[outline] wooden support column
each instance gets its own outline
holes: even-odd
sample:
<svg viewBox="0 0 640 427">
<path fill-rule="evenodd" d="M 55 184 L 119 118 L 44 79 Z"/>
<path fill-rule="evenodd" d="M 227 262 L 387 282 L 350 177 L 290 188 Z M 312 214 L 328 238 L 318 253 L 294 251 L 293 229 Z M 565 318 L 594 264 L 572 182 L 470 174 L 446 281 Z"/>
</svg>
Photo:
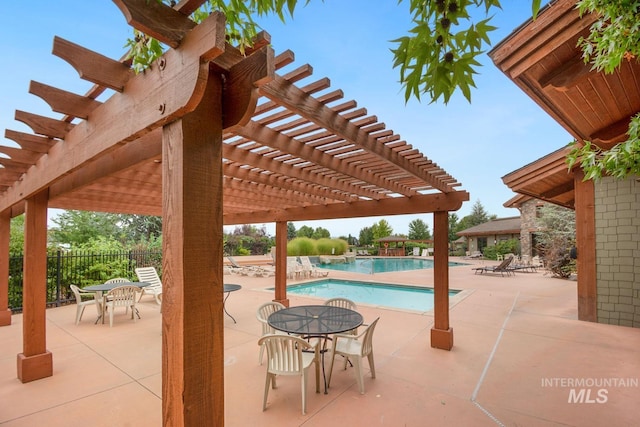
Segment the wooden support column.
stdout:
<svg viewBox="0 0 640 427">
<path fill-rule="evenodd" d="M 276 252 L 275 261 L 276 265 L 275 288 L 275 297 L 274 301 L 279 302 L 288 307 L 289 303 L 286 293 L 287 269 L 287 248 L 288 226 L 287 221 L 276 221 Z"/>
<path fill-rule="evenodd" d="M 9 268 L 9 264 L 10 228 L 10 224 L 11 220 L 10 209 L 0 212 L 0 326 L 7 326 L 11 324 L 11 311 L 8 305 Z"/>
<path fill-rule="evenodd" d="M 597 322 L 597 281 L 595 231 L 595 192 L 593 180 L 583 181 L 584 174 L 581 169 L 575 169 L 574 174 L 576 229 L 577 261 L 577 278 L 578 316 L 579 320 Z"/>
<path fill-rule="evenodd" d="M 53 365 L 52 354 L 46 348 L 46 293 L 47 271 L 47 221 L 48 191 L 44 190 L 25 200 L 25 233 L 24 256 L 23 285 L 23 352 L 17 355 L 17 370 L 18 378 L 24 383 L 51 376 L 53 372 Z"/>
<path fill-rule="evenodd" d="M 448 254 L 448 211 L 438 211 L 434 213 L 434 325 L 431 331 L 431 346 L 435 348 L 450 350 L 453 346 L 453 330 L 449 325 L 449 277 Z"/>
<path fill-rule="evenodd" d="M 205 92 L 197 109 L 163 128 L 163 269 L 162 273 L 163 289 L 162 327 L 163 331 L 162 384 L 163 426 L 224 426 L 223 267 L 223 240 L 222 135 L 222 81 L 219 75 L 210 73 Z"/>
</svg>

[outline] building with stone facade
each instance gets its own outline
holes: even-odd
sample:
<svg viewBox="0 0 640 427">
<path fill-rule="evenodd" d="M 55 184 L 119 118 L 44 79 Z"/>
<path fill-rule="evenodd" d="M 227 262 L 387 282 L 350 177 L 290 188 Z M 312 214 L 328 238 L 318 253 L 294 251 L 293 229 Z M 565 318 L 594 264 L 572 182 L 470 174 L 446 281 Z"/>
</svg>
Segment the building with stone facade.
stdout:
<svg viewBox="0 0 640 427">
<path fill-rule="evenodd" d="M 579 143 L 589 142 L 606 150 L 626 140 L 631 118 L 640 112 L 640 98 L 637 83 L 640 79 L 640 61 L 627 60 L 611 73 L 599 72 L 584 62 L 577 41 L 588 34 L 597 17 L 592 15 L 581 16 L 573 0 L 557 0 L 543 8 L 536 19 L 525 23 L 494 48 L 489 54 L 496 66 L 567 131 Z M 640 327 L 640 178 L 636 176 L 620 179 L 606 177 L 598 181 L 584 179 L 584 173 L 579 166 L 568 170 L 566 159 L 570 148 L 564 147 L 502 177 L 503 182 L 517 194 L 571 208 L 576 211 L 577 277 L 578 319 L 590 321 L 636 327 Z"/>
</svg>

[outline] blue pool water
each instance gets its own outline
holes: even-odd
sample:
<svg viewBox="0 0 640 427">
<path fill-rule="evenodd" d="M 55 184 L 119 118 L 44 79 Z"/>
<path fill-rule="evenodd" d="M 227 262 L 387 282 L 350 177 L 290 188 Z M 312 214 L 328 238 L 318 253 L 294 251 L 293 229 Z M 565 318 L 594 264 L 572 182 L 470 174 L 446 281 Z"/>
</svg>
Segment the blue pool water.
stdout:
<svg viewBox="0 0 640 427">
<path fill-rule="evenodd" d="M 433 298 L 434 294 L 432 288 L 420 288 L 412 286 L 408 286 L 335 279 L 323 279 L 323 280 L 287 286 L 287 292 L 292 294 L 325 298 L 344 297 L 358 303 L 421 311 L 428 311 L 433 309 Z M 450 289 L 449 296 L 451 297 L 460 291 Z"/>
<path fill-rule="evenodd" d="M 368 274 L 390 272 L 433 268 L 433 260 L 429 259 L 403 258 L 357 258 L 354 263 L 332 264 L 319 264 L 318 267 L 325 269 L 364 273 Z M 467 265 L 463 263 L 449 262 L 450 267 L 454 266 Z"/>
</svg>

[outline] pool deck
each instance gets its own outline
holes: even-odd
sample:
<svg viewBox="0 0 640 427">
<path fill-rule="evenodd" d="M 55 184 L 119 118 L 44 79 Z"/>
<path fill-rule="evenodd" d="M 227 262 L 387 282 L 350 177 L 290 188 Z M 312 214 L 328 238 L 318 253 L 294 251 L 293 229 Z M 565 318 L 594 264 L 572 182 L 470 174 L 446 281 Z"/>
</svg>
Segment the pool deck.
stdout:
<svg viewBox="0 0 640 427">
<path fill-rule="evenodd" d="M 261 411 L 266 367 L 258 364 L 258 339 L 261 331 L 254 312 L 261 303 L 272 300 L 273 278 L 225 276 L 226 281 L 241 284 L 243 289 L 230 295 L 226 306 L 238 324 L 225 315 L 225 426 L 428 426 L 636 426 L 640 419 L 640 329 L 577 321 L 576 281 L 557 279 L 543 273 L 518 273 L 514 276 L 474 275 L 470 265 L 450 268 L 450 288 L 464 290 L 451 300 L 450 323 L 454 331 L 454 346 L 451 352 L 430 348 L 429 337 L 433 314 L 363 305 L 358 306 L 366 321 L 381 317 L 373 339 L 377 378 L 371 379 L 366 362 L 365 395 L 359 394 L 352 369 L 335 371 L 328 395 L 313 393 L 313 378 L 308 383 L 307 415 L 301 415 L 299 379 L 280 378 L 277 389 L 270 391 L 267 410 Z M 114 327 L 93 323 L 96 314 L 88 308 L 80 325 L 74 325 L 75 305 L 47 310 L 47 347 L 53 354 L 54 376 L 22 385 L 16 377 L 16 355 L 22 351 L 22 315 L 14 315 L 10 326 L 0 327 L 0 423 L 4 426 L 161 426 L 161 320 L 158 308 L 149 296 L 140 305 L 142 318 L 134 323 L 123 315 L 114 319 Z M 329 277 L 429 286 L 434 284 L 430 270 L 369 275 L 332 271 Z M 291 305 L 318 303 L 320 299 L 289 295 Z M 571 385 L 571 383 L 624 379 L 615 385 Z M 467 261 L 474 264 L 493 264 L 489 261 Z"/>
</svg>

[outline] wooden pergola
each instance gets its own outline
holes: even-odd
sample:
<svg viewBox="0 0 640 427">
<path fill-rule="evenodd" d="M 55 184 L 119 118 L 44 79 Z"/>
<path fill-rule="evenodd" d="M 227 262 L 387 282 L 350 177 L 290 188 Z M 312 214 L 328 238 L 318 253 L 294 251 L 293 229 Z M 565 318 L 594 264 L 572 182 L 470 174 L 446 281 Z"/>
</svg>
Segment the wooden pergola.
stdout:
<svg viewBox="0 0 640 427">
<path fill-rule="evenodd" d="M 224 425 L 223 308 L 223 225 L 276 222 L 276 300 L 286 303 L 286 255 L 287 221 L 295 221 L 422 213 L 434 213 L 434 247 L 435 319 L 431 334 L 431 347 L 451 349 L 454 333 L 449 324 L 448 291 L 448 212 L 458 210 L 470 197 L 449 174 L 352 101 L 343 101 L 341 90 L 331 90 L 328 78 L 306 82 L 313 70 L 306 65 L 281 73 L 294 59 L 291 51 L 275 56 L 264 33 L 244 56 L 225 41 L 225 17 L 216 12 L 198 26 L 188 17 L 204 0 L 183 0 L 173 8 L 148 0 L 114 0 L 131 26 L 164 42 L 170 49 L 144 73 L 135 75 L 127 64 L 55 37 L 53 53 L 69 62 L 83 78 L 96 84 L 85 96 L 32 81 L 29 92 L 44 99 L 63 118 L 55 119 L 17 110 L 15 118 L 31 127 L 33 134 L 6 130 L 5 137 L 18 143 L 19 147 L 0 146 L 0 162 L 0 325 L 11 325 L 11 313 L 8 307 L 8 260 L 10 219 L 25 212 L 25 248 L 23 330 L 23 352 L 17 356 L 17 375 L 24 383 L 53 375 L 53 359 L 45 341 L 47 208 L 54 208 L 156 215 L 163 217 L 163 304 L 162 337 L 163 421 L 165 425 Z M 106 90 L 113 93 L 104 103 L 96 99 Z"/>
<path fill-rule="evenodd" d="M 640 111 L 640 62 L 636 59 L 624 61 L 612 75 L 594 71 L 590 64 L 585 64 L 578 43 L 579 37 L 586 37 L 597 17 L 590 15 L 580 17 L 575 0 L 560 0 L 549 3 L 540 13 L 537 18 L 524 24 L 492 50 L 489 54 L 498 68 L 573 136 L 579 142 L 589 141 L 603 148 L 609 148 L 627 139 L 627 132 L 631 118 Z M 579 257 L 578 268 L 578 315 L 581 320 L 596 321 L 596 260 L 594 190 L 593 181 L 583 181 L 584 174 L 579 166 L 568 172 L 566 159 L 569 149 L 564 147 L 504 176 L 502 181 L 515 192 L 573 209 L 576 213 L 576 234 Z"/>
</svg>

